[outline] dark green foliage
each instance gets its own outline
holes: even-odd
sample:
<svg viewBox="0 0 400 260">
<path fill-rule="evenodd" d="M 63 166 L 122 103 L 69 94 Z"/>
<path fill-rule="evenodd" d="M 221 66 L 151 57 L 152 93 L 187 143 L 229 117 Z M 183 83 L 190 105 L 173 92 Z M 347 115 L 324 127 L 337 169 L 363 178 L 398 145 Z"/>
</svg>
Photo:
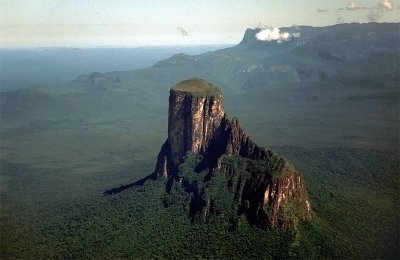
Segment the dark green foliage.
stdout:
<svg viewBox="0 0 400 260">
<path fill-rule="evenodd" d="M 240 255 L 253 257 L 260 256 L 270 257 L 284 254 L 279 251 L 290 243 L 292 233 L 283 233 L 275 231 L 267 234 L 263 231 L 244 224 L 237 232 L 228 232 L 223 221 L 214 220 L 209 223 L 192 223 L 187 216 L 187 193 L 179 190 L 179 183 L 175 184 L 170 193 L 172 203 L 167 207 L 162 206 L 162 201 L 165 197 L 165 184 L 161 181 L 147 182 L 143 187 L 139 187 L 114 196 L 98 196 L 89 200 L 67 202 L 52 208 L 46 208 L 46 212 L 38 213 L 32 221 L 31 228 L 28 232 L 19 234 L 19 243 L 15 244 L 7 231 L 1 233 L 2 245 L 8 247 L 2 248 L 2 255 L 6 258 L 17 258 L 22 256 L 36 258 L 118 258 L 133 257 L 148 258 L 161 257 L 174 258 L 213 257 L 232 258 Z M 2 226 L 2 232 L 7 227 Z M 13 243 L 2 243 L 8 241 Z"/>
<path fill-rule="evenodd" d="M 245 160 L 246 166 L 247 171 L 252 174 L 262 175 L 266 175 L 270 178 L 276 177 L 280 174 L 285 162 L 283 158 L 276 156 L 278 155 L 273 155 L 267 160 L 255 160 L 247 159 Z"/>
<path fill-rule="evenodd" d="M 310 196 L 316 216 L 310 224 L 302 225 L 299 231 L 308 237 L 302 243 L 317 243 L 319 248 L 317 252 L 323 255 L 339 258 L 346 256 L 350 258 L 379 258 L 384 257 L 395 258 L 399 256 L 399 227 L 398 218 L 400 213 L 399 196 L 399 172 L 398 155 L 370 150 L 335 148 L 309 150 L 290 147 L 281 147 L 277 150 L 286 155 L 305 175 Z"/>
<path fill-rule="evenodd" d="M 2 163 L 2 174 L 12 177 L 7 183 L 9 188 L 17 188 L 2 194 L 2 205 L 0 233 L 0 247 L 2 258 L 120 258 L 129 257 L 152 258 L 156 257 L 177 258 L 209 257 L 218 258 L 323 258 L 398 257 L 399 225 L 397 221 L 399 212 L 396 156 L 380 152 L 356 149 L 330 149 L 310 150 L 291 147 L 282 147 L 277 150 L 287 156 L 304 172 L 315 213 L 312 222 L 299 225 L 298 229 L 288 232 L 276 230 L 267 231 L 251 226 L 243 215 L 236 215 L 236 204 L 232 204 L 233 190 L 240 186 L 246 163 L 234 157 L 223 158 L 235 169 L 236 174 L 213 174 L 212 186 L 203 186 L 207 172 L 197 174 L 191 170 L 201 158 L 189 154 L 186 158 L 186 163 L 181 166 L 182 176 L 201 189 L 206 189 L 209 197 L 214 199 L 216 207 L 214 216 L 207 221 L 194 222 L 188 216 L 192 195 L 183 189 L 182 182 L 175 182 L 169 193 L 165 194 L 165 183 L 161 181 L 149 181 L 142 187 L 137 187 L 112 196 L 100 195 L 105 188 L 103 182 L 89 182 L 85 185 L 89 190 L 85 193 L 75 189 L 75 196 L 61 196 L 54 192 L 56 171 L 50 175 L 41 169 L 30 167 L 26 165 Z M 152 167 L 151 161 L 148 166 L 137 163 L 133 168 L 118 175 L 102 175 L 105 180 L 117 177 L 121 180 L 130 176 L 130 172 L 143 171 Z M 25 193 L 18 193 L 18 188 L 32 193 L 31 202 L 26 201 Z M 230 219 L 236 219 L 235 230 L 228 224 Z M 32 184 L 31 188 L 26 186 L 28 179 Z M 6 204 L 9 200 L 13 201 L 12 205 Z M 47 175 L 47 179 L 37 177 Z"/>
</svg>

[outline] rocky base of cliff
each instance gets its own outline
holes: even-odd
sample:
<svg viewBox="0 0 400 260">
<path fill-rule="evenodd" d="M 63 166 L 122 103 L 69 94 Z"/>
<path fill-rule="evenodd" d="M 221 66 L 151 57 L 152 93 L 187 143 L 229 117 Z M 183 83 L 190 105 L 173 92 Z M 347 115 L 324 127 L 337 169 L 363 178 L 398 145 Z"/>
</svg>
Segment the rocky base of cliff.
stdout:
<svg viewBox="0 0 400 260">
<path fill-rule="evenodd" d="M 278 227 L 287 230 L 295 227 L 298 222 L 312 219 L 312 210 L 302 175 L 286 160 L 271 151 L 258 146 L 247 136 L 240 126 L 237 119 L 230 120 L 223 118 L 217 139 L 213 139 L 204 155 L 189 153 L 185 156 L 182 163 L 173 172 L 168 163 L 168 140 L 162 147 L 154 176 L 166 176 L 168 185 L 167 192 L 172 193 L 180 190 L 190 194 L 190 206 L 188 214 L 195 221 L 205 221 L 214 217 L 226 219 L 232 229 L 236 228 L 241 218 L 245 217 L 252 224 L 267 229 Z"/>
</svg>

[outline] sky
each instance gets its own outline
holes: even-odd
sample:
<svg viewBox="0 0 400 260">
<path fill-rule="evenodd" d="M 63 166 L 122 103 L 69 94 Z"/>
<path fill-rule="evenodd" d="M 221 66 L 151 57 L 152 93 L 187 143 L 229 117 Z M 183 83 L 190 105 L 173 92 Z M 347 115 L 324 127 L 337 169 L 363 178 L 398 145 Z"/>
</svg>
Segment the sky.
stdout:
<svg viewBox="0 0 400 260">
<path fill-rule="evenodd" d="M 400 9 L 396 0 L 213 0 L 62 0 L 0 0 L 0 47 L 70 47 L 121 46 L 127 47 L 140 46 L 222 44 L 232 44 L 240 42 L 246 29 L 265 26 L 282 27 L 298 25 L 325 26 L 340 23 L 349 23 L 353 22 L 364 23 L 373 21 L 378 22 L 400 22 Z"/>
</svg>

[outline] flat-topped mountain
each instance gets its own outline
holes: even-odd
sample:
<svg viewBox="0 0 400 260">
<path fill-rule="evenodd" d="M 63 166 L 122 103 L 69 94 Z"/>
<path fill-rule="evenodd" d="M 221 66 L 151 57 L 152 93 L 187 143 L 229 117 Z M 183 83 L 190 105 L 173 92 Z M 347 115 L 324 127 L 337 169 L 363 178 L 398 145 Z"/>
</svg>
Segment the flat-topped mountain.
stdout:
<svg viewBox="0 0 400 260">
<path fill-rule="evenodd" d="M 183 81 L 174 86 L 171 90 L 175 92 L 186 92 L 191 94 L 191 95 L 204 97 L 205 96 L 219 96 L 222 94 L 221 90 L 217 87 L 214 86 L 206 81 L 202 79 L 196 78 L 191 78 L 193 79 Z"/>
<path fill-rule="evenodd" d="M 234 228 L 243 215 L 252 223 L 266 229 L 277 227 L 288 229 L 294 227 L 299 221 L 308 220 L 313 216 L 302 174 L 295 169 L 286 159 L 254 143 L 241 127 L 237 118 L 229 120 L 224 112 L 221 91 L 215 86 L 202 79 L 194 78 L 180 83 L 171 88 L 169 100 L 168 137 L 160 150 L 153 178 L 167 178 L 167 189 L 170 193 L 172 189 L 182 189 L 186 192 L 191 194 L 190 215 L 193 219 L 200 219 L 204 220 L 212 216 L 226 217 Z"/>
<path fill-rule="evenodd" d="M 155 170 L 158 176 L 170 176 L 172 172 L 176 172 L 176 168 L 182 161 L 184 156 L 189 152 L 197 154 L 201 154 L 205 153 L 224 116 L 221 91 L 216 87 L 201 79 L 194 78 L 180 83 L 173 87 L 170 92 L 168 122 L 168 138 L 164 145 L 160 154 L 163 158 L 159 158 L 158 164 L 163 164 Z"/>
</svg>

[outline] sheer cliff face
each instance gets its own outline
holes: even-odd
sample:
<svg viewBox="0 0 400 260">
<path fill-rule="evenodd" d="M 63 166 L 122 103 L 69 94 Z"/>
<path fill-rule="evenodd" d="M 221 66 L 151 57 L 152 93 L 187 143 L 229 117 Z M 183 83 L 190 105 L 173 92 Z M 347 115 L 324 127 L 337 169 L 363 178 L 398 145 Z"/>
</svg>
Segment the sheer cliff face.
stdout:
<svg viewBox="0 0 400 260">
<path fill-rule="evenodd" d="M 218 91 L 213 92 L 213 87 L 206 82 L 201 80 L 185 81 L 172 88 L 170 92 L 169 105 L 168 134 L 168 139 L 170 146 L 170 159 L 174 165 L 178 165 L 182 160 L 186 153 L 191 152 L 196 154 L 200 154 L 204 153 L 206 149 L 221 123 L 224 113 L 222 101 L 222 94 Z M 196 92 L 190 88 L 192 83 L 199 87 L 203 87 L 210 90 L 210 92 Z"/>
<path fill-rule="evenodd" d="M 266 229 L 277 227 L 288 229 L 294 227 L 298 221 L 309 220 L 313 214 L 307 193 L 303 177 L 286 159 L 277 155 L 271 151 L 257 145 L 241 128 L 237 119 L 229 120 L 224 113 L 221 91 L 216 87 L 201 79 L 191 79 L 178 84 L 171 89 L 169 101 L 168 136 L 158 156 L 156 167 L 153 177 L 157 178 L 163 176 L 170 179 L 170 184 L 183 185 L 184 190 L 191 193 L 192 200 L 190 212 L 192 217 L 199 216 L 204 219 L 214 212 L 219 212 L 217 199 L 220 195 L 213 197 L 208 190 L 218 181 L 214 181 L 216 175 L 224 176 L 225 183 L 225 190 L 219 188 L 218 192 L 232 198 L 231 210 L 235 211 L 233 215 L 238 216 L 244 213 L 250 222 Z M 179 166 L 186 163 L 184 157 L 188 154 L 197 155 L 200 160 L 193 169 L 193 174 L 204 174 L 203 183 L 193 182 L 184 174 L 179 171 Z M 217 178 L 220 186 L 221 178 Z"/>
<path fill-rule="evenodd" d="M 168 118 L 168 138 L 162 147 L 157 160 L 156 168 L 154 173 L 155 177 L 163 176 L 168 177 L 175 173 L 179 164 L 183 161 L 184 157 L 187 153 L 203 154 L 209 146 L 211 139 L 217 137 L 218 129 L 224 116 L 224 112 L 222 100 L 222 93 L 218 88 L 201 79 L 194 78 L 189 80 L 184 81 L 176 85 L 170 90 Z"/>
</svg>

